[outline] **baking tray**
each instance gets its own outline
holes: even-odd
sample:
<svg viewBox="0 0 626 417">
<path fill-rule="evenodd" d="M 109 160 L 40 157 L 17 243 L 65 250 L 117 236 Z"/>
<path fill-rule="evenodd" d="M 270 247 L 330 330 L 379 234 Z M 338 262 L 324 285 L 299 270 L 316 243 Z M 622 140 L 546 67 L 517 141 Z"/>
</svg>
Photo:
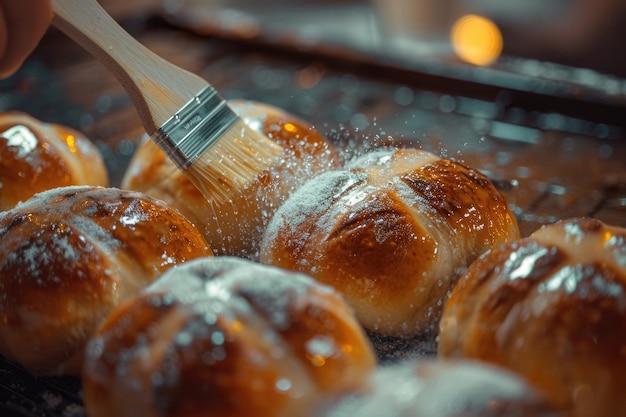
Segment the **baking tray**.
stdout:
<svg viewBox="0 0 626 417">
<path fill-rule="evenodd" d="M 167 58 L 207 78 L 228 98 L 245 98 L 273 104 L 313 123 L 317 129 L 341 146 L 354 142 L 385 145 L 391 143 L 418 147 L 470 164 L 488 175 L 504 194 L 517 216 L 523 236 L 543 225 L 566 217 L 593 216 L 610 224 L 626 227 L 626 172 L 625 107 L 622 96 L 611 92 L 624 81 L 598 74 L 602 82 L 592 86 L 541 78 L 527 84 L 507 83 L 505 79 L 520 80 L 528 75 L 503 66 L 491 70 L 500 77 L 487 76 L 482 70 L 444 59 L 431 63 L 393 59 L 381 60 L 380 56 L 349 45 L 320 43 L 304 45 L 293 35 L 281 37 L 269 31 L 245 38 L 219 28 L 186 26 L 187 22 L 160 14 L 129 18 L 122 23 L 145 44 Z M 119 184 L 125 168 L 144 132 L 126 94 L 108 72 L 62 35 L 51 30 L 38 51 L 14 77 L 0 82 L 0 110 L 15 109 L 26 111 L 42 119 L 66 124 L 84 131 L 102 150 L 114 187 Z M 78 378 L 38 378 L 0 357 L 0 415 L 10 417 L 83 417 Z M 402 350 L 378 350 L 382 361 L 404 356 L 432 355 L 436 346 L 418 341 Z M 535 87 L 522 90 L 521 84 Z M 597 87 L 614 85 L 612 90 Z M 560 67 L 544 64 L 555 71 Z"/>
</svg>

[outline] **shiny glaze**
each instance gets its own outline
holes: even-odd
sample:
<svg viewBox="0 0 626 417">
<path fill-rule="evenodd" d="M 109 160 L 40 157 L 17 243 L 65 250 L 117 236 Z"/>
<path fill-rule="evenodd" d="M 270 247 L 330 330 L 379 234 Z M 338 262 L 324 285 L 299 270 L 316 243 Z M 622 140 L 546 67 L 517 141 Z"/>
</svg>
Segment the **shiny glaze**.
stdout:
<svg viewBox="0 0 626 417">
<path fill-rule="evenodd" d="M 387 335 L 410 337 L 418 334 L 436 332 L 436 324 L 447 295 L 461 270 L 487 249 L 518 237 L 517 223 L 502 197 L 491 183 L 479 173 L 452 161 L 442 160 L 429 153 L 417 150 L 387 150 L 365 155 L 347 165 L 346 169 L 319 175 L 299 189 L 280 207 L 267 230 L 262 243 L 261 262 L 307 273 L 340 291 L 355 309 L 362 324 L 370 331 Z"/>
<path fill-rule="evenodd" d="M 623 396 L 623 387 L 626 382 L 626 250 L 626 230 L 606 225 L 594 219 L 572 219 L 543 227 L 527 238 L 492 251 L 474 263 L 453 291 L 442 318 L 439 349 L 441 356 L 477 358 L 504 366 L 522 374 L 534 385 L 543 390 L 558 407 L 572 410 L 576 417 L 598 417 L 622 415 L 626 412 L 626 400 Z"/>
<path fill-rule="evenodd" d="M 26 114 L 18 112 L 0 113 L 0 211 L 12 208 L 19 202 L 26 200 L 36 193 L 61 186 L 82 185 L 108 186 L 108 174 L 102 158 L 97 149 L 83 134 L 65 126 L 44 123 Z"/>
<path fill-rule="evenodd" d="M 169 271 L 139 295 L 115 311 L 88 345 L 84 378 L 85 403 L 90 416 L 177 416 L 210 415 L 215 417 L 308 415 L 309 411 L 326 401 L 357 388 L 375 365 L 375 358 L 366 338 L 344 301 L 336 293 L 305 276 L 231 257 L 214 257 L 190 262 Z"/>
<path fill-rule="evenodd" d="M 160 202 L 134 192 L 98 187 L 76 186 L 59 188 L 38 194 L 15 208 L 0 214 L 0 354 L 21 364 L 34 373 L 78 373 L 82 364 L 82 347 L 87 338 L 104 317 L 122 300 L 135 293 L 172 266 L 197 257 L 210 255 L 211 251 L 199 232 L 184 218 Z"/>
<path fill-rule="evenodd" d="M 376 369 L 372 374 L 370 380 L 370 389 L 360 395 L 346 399 L 337 406 L 332 408 L 324 417 L 517 417 L 563 417 L 554 410 L 540 393 L 530 387 L 528 383 L 518 376 L 495 366 L 471 360 L 436 360 L 432 358 L 419 358 L 404 361 Z"/>
<path fill-rule="evenodd" d="M 165 201 L 189 218 L 202 232 L 216 254 L 258 258 L 258 246 L 263 232 L 273 213 L 287 196 L 304 181 L 316 173 L 337 166 L 340 161 L 338 153 L 330 143 L 306 123 L 276 108 L 258 103 L 243 101 L 231 101 L 231 105 L 250 127 L 264 134 L 284 148 L 284 156 L 273 168 L 258 174 L 256 183 L 242 191 L 241 195 L 224 206 L 219 206 L 213 201 L 208 201 L 182 172 L 178 171 L 161 150 L 151 141 L 143 142 L 130 164 L 122 182 L 122 188 L 137 190 Z"/>
</svg>

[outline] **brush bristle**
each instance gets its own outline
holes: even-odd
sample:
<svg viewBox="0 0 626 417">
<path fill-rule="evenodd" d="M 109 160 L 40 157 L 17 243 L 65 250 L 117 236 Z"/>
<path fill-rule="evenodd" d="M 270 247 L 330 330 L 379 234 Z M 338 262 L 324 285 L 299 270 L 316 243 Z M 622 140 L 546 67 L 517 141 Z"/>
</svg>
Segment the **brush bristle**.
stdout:
<svg viewBox="0 0 626 417">
<path fill-rule="evenodd" d="M 276 163 L 283 153 L 283 148 L 268 138 L 249 127 L 241 120 L 239 120 L 228 130 L 198 159 L 188 168 L 186 172 L 191 181 L 208 200 L 220 204 L 224 204 L 230 201 L 256 180 L 258 175 Z"/>
</svg>

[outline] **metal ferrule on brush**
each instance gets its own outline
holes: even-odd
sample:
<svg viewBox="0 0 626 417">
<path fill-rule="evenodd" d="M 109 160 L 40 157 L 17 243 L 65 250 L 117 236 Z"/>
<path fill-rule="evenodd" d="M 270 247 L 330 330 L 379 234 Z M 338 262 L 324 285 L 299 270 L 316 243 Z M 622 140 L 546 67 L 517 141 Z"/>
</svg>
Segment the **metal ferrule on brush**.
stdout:
<svg viewBox="0 0 626 417">
<path fill-rule="evenodd" d="M 174 115 L 163 124 L 153 136 L 154 140 L 181 170 L 186 170 L 216 142 L 228 129 L 234 125 L 238 118 L 215 89 L 209 86 L 187 103 Z"/>
</svg>

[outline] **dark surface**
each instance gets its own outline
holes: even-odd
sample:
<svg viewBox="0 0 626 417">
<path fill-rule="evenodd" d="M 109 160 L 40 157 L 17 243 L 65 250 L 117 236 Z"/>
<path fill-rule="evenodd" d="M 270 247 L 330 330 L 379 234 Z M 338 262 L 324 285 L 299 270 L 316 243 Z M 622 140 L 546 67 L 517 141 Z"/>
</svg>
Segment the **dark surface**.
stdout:
<svg viewBox="0 0 626 417">
<path fill-rule="evenodd" d="M 419 147 L 460 160 L 485 172 L 500 187 L 518 217 L 523 236 L 542 225 L 566 217 L 594 216 L 610 224 L 626 227 L 626 106 L 620 94 L 607 94 L 603 86 L 624 83 L 612 77 L 598 78 L 593 86 L 574 84 L 564 75 L 584 71 L 533 62 L 542 76 L 528 77 L 528 64 L 512 59 L 495 68 L 482 70 L 444 61 L 422 63 L 403 60 L 383 62 L 380 57 L 320 44 L 304 48 L 292 39 L 279 39 L 273 42 L 262 34 L 247 40 L 219 30 L 207 31 L 201 36 L 185 31 L 181 23 L 150 16 L 123 20 L 124 25 L 149 47 L 170 60 L 206 78 L 229 98 L 244 98 L 262 101 L 282 108 L 313 123 L 318 130 L 348 149 L 351 142 L 375 146 L 392 142 Z M 26 111 L 43 120 L 70 125 L 85 132 L 103 150 L 113 185 L 117 185 L 143 131 L 133 108 L 120 86 L 100 65 L 62 35 L 52 29 L 36 53 L 16 76 L 0 82 L 0 110 L 16 109 Z M 82 416 L 78 378 L 36 378 L 0 357 L 0 416 Z M 405 345 L 402 352 L 379 348 L 382 357 L 432 353 L 433 346 Z"/>
<path fill-rule="evenodd" d="M 69 417 L 78 417 L 84 415 L 80 394 L 80 381 L 76 378 L 35 378 L 20 367 L 0 357 L 0 415 L 4 417 L 54 417 L 58 416 Z"/>
</svg>

